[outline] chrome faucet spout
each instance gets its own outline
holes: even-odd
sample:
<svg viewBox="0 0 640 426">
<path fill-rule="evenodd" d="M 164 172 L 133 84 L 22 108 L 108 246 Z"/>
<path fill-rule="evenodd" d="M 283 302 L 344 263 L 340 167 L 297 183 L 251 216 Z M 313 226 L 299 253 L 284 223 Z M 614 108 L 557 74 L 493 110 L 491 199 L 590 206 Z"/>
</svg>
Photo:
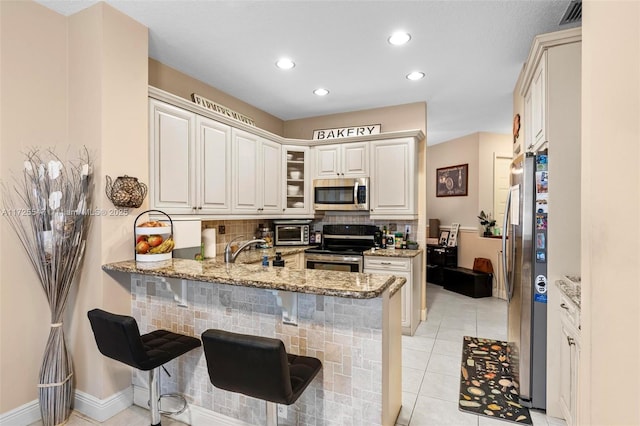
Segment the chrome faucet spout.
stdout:
<svg viewBox="0 0 640 426">
<path fill-rule="evenodd" d="M 250 240 L 245 242 L 239 246 L 235 253 L 231 251 L 231 247 L 232 243 L 239 239 L 245 236 L 240 236 L 233 239 L 226 245 L 224 253 L 224 259 L 226 263 L 234 263 L 238 255 L 245 249 L 253 244 L 257 244 L 260 243 L 264 244 L 267 242 L 263 239 L 256 239 Z"/>
</svg>

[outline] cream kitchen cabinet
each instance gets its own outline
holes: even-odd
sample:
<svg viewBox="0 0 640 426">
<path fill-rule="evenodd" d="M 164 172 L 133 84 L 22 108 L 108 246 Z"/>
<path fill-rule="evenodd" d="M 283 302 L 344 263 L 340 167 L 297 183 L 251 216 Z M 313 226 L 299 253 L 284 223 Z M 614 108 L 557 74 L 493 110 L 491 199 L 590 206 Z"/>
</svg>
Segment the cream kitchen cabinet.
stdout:
<svg viewBox="0 0 640 426">
<path fill-rule="evenodd" d="M 285 267 L 291 269 L 300 270 L 304 269 L 304 253 L 298 253 L 282 256 L 282 258 L 285 262 Z"/>
<path fill-rule="evenodd" d="M 358 142 L 356 143 L 347 143 L 316 146 L 312 148 L 314 153 L 315 161 L 315 177 L 324 179 L 333 178 L 344 178 L 369 177 L 369 151 L 367 142 Z"/>
<path fill-rule="evenodd" d="M 230 212 L 230 189 L 231 127 L 154 99 L 149 99 L 151 151 L 150 156 L 150 203 L 152 209 L 159 209 L 171 214 L 210 214 Z"/>
<path fill-rule="evenodd" d="M 250 133 L 242 130 L 232 129 L 232 186 L 233 190 L 232 203 L 232 213 L 251 215 L 262 214 L 277 215 L 282 213 L 281 200 L 282 183 L 281 174 L 281 145 Z"/>
<path fill-rule="evenodd" d="M 283 175 L 282 196 L 283 201 L 282 210 L 283 214 L 287 217 L 296 217 L 300 216 L 309 217 L 311 213 L 311 204 L 312 204 L 309 160 L 310 154 L 310 148 L 290 145 L 282 145 L 282 177 Z"/>
<path fill-rule="evenodd" d="M 562 295 L 560 304 L 561 314 L 561 329 L 559 346 L 560 350 L 560 364 L 561 368 L 560 381 L 560 407 L 568 426 L 573 426 L 578 424 L 577 419 L 577 395 L 579 386 L 578 375 L 578 370 L 580 359 L 580 309 L 567 298 Z"/>
<path fill-rule="evenodd" d="M 418 214 L 416 201 L 418 197 L 416 179 L 418 169 L 417 164 L 418 157 L 415 138 L 403 138 L 399 139 L 377 140 L 370 142 L 371 157 L 370 196 L 370 218 L 375 219 L 416 219 Z"/>
<path fill-rule="evenodd" d="M 546 64 L 547 52 L 545 51 L 541 56 L 538 65 L 534 71 L 529 89 L 525 96 L 524 102 L 525 126 L 525 144 L 527 152 L 537 152 L 544 149 L 547 139 L 547 78 L 546 73 L 547 69 Z"/>
<path fill-rule="evenodd" d="M 420 321 L 421 284 L 422 280 L 421 272 L 422 258 L 422 254 L 420 253 L 413 257 L 394 257 L 365 255 L 364 260 L 364 273 L 391 275 L 398 277 L 402 277 L 406 279 L 406 283 L 401 289 L 401 302 L 402 310 L 401 318 L 402 334 L 413 336 Z"/>
</svg>

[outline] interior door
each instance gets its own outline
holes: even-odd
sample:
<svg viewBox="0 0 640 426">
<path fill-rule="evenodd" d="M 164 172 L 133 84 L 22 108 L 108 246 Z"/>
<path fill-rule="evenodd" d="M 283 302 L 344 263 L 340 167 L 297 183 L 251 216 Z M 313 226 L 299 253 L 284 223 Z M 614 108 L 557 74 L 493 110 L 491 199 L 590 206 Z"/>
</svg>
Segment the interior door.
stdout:
<svg viewBox="0 0 640 426">
<path fill-rule="evenodd" d="M 498 227 L 503 227 L 505 206 L 510 186 L 510 168 L 512 157 L 498 154 L 494 154 L 494 179 L 493 186 L 494 190 L 493 197 L 493 206 L 494 218 Z"/>
</svg>

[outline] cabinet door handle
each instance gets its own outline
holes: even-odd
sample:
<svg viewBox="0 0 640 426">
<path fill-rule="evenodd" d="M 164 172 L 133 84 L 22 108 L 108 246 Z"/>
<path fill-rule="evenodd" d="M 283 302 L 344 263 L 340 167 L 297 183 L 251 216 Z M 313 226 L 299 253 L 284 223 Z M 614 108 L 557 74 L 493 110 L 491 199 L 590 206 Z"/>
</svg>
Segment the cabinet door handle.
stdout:
<svg viewBox="0 0 640 426">
<path fill-rule="evenodd" d="M 569 346 L 575 345 L 575 339 L 569 336 L 567 336 L 567 341 Z"/>
<path fill-rule="evenodd" d="M 202 209 L 202 206 L 198 206 L 197 209 L 200 210 Z"/>
<path fill-rule="evenodd" d="M 381 262 L 381 265 L 390 265 L 393 263 L 389 262 Z"/>
<path fill-rule="evenodd" d="M 569 310 L 569 308 L 563 301 L 560 305 L 560 307 L 566 310 Z"/>
</svg>

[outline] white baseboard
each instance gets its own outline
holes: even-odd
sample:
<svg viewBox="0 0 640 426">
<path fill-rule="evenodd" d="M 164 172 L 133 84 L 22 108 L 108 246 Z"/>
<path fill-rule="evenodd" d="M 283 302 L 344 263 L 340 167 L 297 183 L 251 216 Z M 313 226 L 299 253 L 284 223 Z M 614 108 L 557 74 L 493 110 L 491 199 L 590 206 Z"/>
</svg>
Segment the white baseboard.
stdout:
<svg viewBox="0 0 640 426">
<path fill-rule="evenodd" d="M 8 412 L 0 414 L 0 425 L 5 426 L 25 426 L 33 423 L 41 419 L 41 415 L 38 400 L 36 399 L 17 408 Z"/>
<path fill-rule="evenodd" d="M 252 426 L 240 420 L 225 416 L 211 410 L 195 405 L 189 404 L 186 411 L 178 415 L 170 415 L 169 417 L 189 425 L 196 426 L 208 426 L 212 425 L 221 426 Z M 148 409 L 149 392 L 148 388 L 133 385 L 133 403 L 141 408 Z M 162 404 L 164 410 L 175 410 L 171 403 L 172 399 L 163 399 Z"/>
<path fill-rule="evenodd" d="M 74 404 L 73 409 L 91 418 L 102 422 L 117 414 L 133 404 L 133 390 L 131 387 L 102 400 L 81 391 L 75 390 Z M 0 425 L 5 426 L 27 426 L 41 419 L 40 409 L 38 400 L 36 399 L 17 408 L 6 413 L 0 414 Z"/>
<path fill-rule="evenodd" d="M 75 391 L 74 406 L 75 410 L 89 417 L 98 421 L 103 422 L 126 409 L 133 404 L 133 388 L 129 387 L 105 399 L 99 399 L 94 396 L 78 390 Z"/>
</svg>

